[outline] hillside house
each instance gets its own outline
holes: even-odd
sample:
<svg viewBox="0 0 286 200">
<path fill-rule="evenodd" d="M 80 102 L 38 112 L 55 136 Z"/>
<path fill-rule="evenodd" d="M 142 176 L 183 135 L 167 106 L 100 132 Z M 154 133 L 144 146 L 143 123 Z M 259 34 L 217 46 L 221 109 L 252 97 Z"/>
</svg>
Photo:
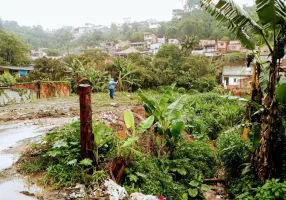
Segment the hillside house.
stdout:
<svg viewBox="0 0 286 200">
<path fill-rule="evenodd" d="M 250 85 L 252 73 L 252 67 L 240 66 L 224 66 L 222 72 L 222 82 L 226 90 L 233 90 L 248 91 Z"/>
<path fill-rule="evenodd" d="M 145 49 L 147 47 L 147 43 L 145 42 L 133 42 L 135 43 L 131 43 L 130 46 L 136 48 L 141 48 Z"/>
<path fill-rule="evenodd" d="M 157 43 L 158 39 L 157 35 L 152 33 L 147 32 L 145 33 L 144 34 L 144 41 L 146 42 L 147 46 L 147 48 L 150 48 L 151 44 L 156 43 Z"/>
<path fill-rule="evenodd" d="M 126 40 L 127 41 L 120 40 L 119 39 L 118 44 L 115 45 L 115 47 L 118 51 L 118 49 L 122 49 L 128 47 L 130 47 L 131 43 L 130 41 Z"/>
<path fill-rule="evenodd" d="M 159 43 L 153 43 L 155 44 L 151 44 L 150 48 L 150 52 L 154 54 L 156 54 L 157 53 L 159 49 L 163 44 Z"/>
<path fill-rule="evenodd" d="M 40 58 L 47 57 L 47 53 L 44 52 L 39 50 L 40 51 L 31 50 L 30 53 L 30 58 L 33 60 L 39 59 Z"/>
<path fill-rule="evenodd" d="M 159 34 L 157 35 L 158 39 L 158 43 L 163 44 L 167 43 L 166 42 L 166 38 L 164 34 Z"/>
<path fill-rule="evenodd" d="M 216 56 L 216 41 L 214 40 L 200 40 L 198 47 L 192 51 L 192 54 L 199 54 L 204 55 L 210 57 Z"/>
<path fill-rule="evenodd" d="M 119 56 L 125 56 L 132 53 L 142 53 L 136 49 L 137 48 L 131 47 L 127 49 L 119 52 L 116 52 L 116 55 Z"/>
<path fill-rule="evenodd" d="M 178 39 L 170 39 L 169 38 L 168 43 L 171 44 L 179 45 L 180 43 Z"/>
<path fill-rule="evenodd" d="M 29 73 L 30 71 L 34 70 L 34 67 L 32 66 L 21 67 L 13 66 L 0 66 L 0 75 L 6 74 L 10 74 L 11 75 L 20 77 L 25 75 Z"/>
<path fill-rule="evenodd" d="M 199 41 L 199 45 L 202 49 L 203 48 L 206 46 L 215 46 L 216 44 L 216 40 L 201 40 Z"/>
<path fill-rule="evenodd" d="M 242 48 L 242 45 L 240 41 L 238 40 L 234 40 L 236 41 L 229 41 L 227 48 L 227 52 L 241 52 Z"/>
<path fill-rule="evenodd" d="M 229 42 L 220 40 L 216 42 L 216 51 L 222 53 L 223 53 L 227 52 L 228 48 L 228 43 Z"/>
</svg>

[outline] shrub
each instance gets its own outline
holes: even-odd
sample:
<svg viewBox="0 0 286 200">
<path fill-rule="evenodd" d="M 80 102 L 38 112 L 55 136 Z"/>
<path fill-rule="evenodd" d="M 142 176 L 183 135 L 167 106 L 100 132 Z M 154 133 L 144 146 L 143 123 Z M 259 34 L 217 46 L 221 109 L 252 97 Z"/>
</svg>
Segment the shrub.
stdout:
<svg viewBox="0 0 286 200">
<path fill-rule="evenodd" d="M 183 183 L 188 184 L 189 180 L 193 179 L 195 174 L 202 174 L 206 178 L 213 178 L 218 166 L 218 160 L 215 152 L 213 151 L 208 143 L 197 141 L 193 142 L 184 142 L 178 145 L 172 153 L 170 157 L 171 161 L 171 168 L 179 169 L 173 173 L 177 174 L 176 175 L 176 179 L 180 180 Z"/>
<path fill-rule="evenodd" d="M 223 162 L 226 169 L 227 174 L 228 178 L 235 178 L 239 177 L 242 171 L 242 168 L 243 164 L 247 162 L 250 150 L 249 149 L 249 145 L 247 141 L 242 141 L 240 134 L 236 132 L 230 132 L 232 133 L 222 134 L 220 135 L 216 143 L 217 148 L 219 156 Z"/>
<path fill-rule="evenodd" d="M 16 77 L 14 77 L 8 73 L 4 73 L 4 74 L 0 76 L 0 85 L 5 86 L 9 86 L 15 84 L 16 84 L 17 81 L 15 80 L 17 80 Z"/>
<path fill-rule="evenodd" d="M 185 88 L 180 87 L 180 88 L 177 89 L 178 92 L 182 94 L 184 94 L 186 92 Z"/>
<path fill-rule="evenodd" d="M 262 186 L 255 188 L 251 188 L 252 191 L 247 191 L 235 197 L 236 200 L 281 200 L 285 200 L 286 198 L 286 182 L 280 182 L 279 179 L 274 179 L 270 180 L 267 180 L 265 184 Z"/>
<path fill-rule="evenodd" d="M 180 199 L 187 189 L 184 185 L 174 181 L 172 174 L 169 171 L 168 163 L 169 163 L 168 159 L 164 158 L 158 159 L 157 158 L 145 157 L 133 162 L 133 165 L 128 169 L 126 171 L 122 181 L 124 183 L 124 187 L 130 192 L 141 190 L 142 193 L 148 194 L 159 195 L 163 195 L 173 199 Z"/>
<path fill-rule="evenodd" d="M 125 174 L 122 180 L 122 182 L 129 192 L 141 190 L 144 194 L 163 195 L 173 199 L 182 199 L 183 194 L 187 193 L 190 181 L 194 180 L 196 174 L 202 175 L 202 177 L 211 178 L 213 177 L 216 171 L 217 159 L 215 152 L 210 147 L 208 143 L 198 142 L 189 142 L 183 141 L 183 143 L 179 144 L 174 151 L 169 157 L 151 158 L 153 157 L 137 157 L 137 160 L 133 162 L 132 166 L 126 170 Z"/>
<path fill-rule="evenodd" d="M 29 173 L 44 172 L 43 182 L 46 184 L 51 185 L 58 188 L 66 186 L 71 186 L 77 183 L 82 183 L 86 184 L 97 183 L 105 178 L 105 172 L 95 170 L 92 165 L 92 161 L 88 159 L 82 160 L 80 153 L 80 121 L 75 121 L 54 132 L 48 133 L 44 139 L 44 145 L 41 143 L 35 146 L 36 157 L 30 160 L 23 158 L 24 163 L 20 165 L 20 170 Z M 114 156 L 114 152 L 112 148 L 115 146 L 115 135 L 112 130 L 101 123 L 93 122 L 93 132 L 97 134 L 96 140 L 98 141 L 98 155 L 97 159 L 100 163 L 105 162 L 109 157 L 107 156 Z M 87 175 L 87 172 L 93 172 L 93 175 Z"/>
<path fill-rule="evenodd" d="M 211 93 L 207 93 L 203 94 L 199 94 L 193 95 L 189 99 L 188 106 L 185 106 L 185 111 L 187 118 L 186 117 L 188 128 L 189 126 L 188 132 L 198 139 L 206 135 L 212 139 L 216 139 L 218 134 L 224 130 L 228 130 L 230 126 L 232 127 L 241 123 L 243 119 L 245 107 L 245 104 L 237 100 L 233 100 L 221 97 L 219 94 Z"/>
</svg>

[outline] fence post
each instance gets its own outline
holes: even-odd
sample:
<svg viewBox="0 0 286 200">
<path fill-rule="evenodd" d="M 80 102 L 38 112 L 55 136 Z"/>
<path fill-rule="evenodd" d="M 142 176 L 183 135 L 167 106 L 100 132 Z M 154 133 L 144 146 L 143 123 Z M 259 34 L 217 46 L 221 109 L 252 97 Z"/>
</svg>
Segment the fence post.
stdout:
<svg viewBox="0 0 286 200">
<path fill-rule="evenodd" d="M 92 131 L 92 118 L 91 97 L 91 86 L 87 84 L 80 84 L 78 88 L 80 104 L 80 128 L 81 148 L 81 153 L 82 159 L 88 158 L 92 160 L 93 160 L 94 156 L 93 153 L 94 141 L 94 137 Z"/>
</svg>

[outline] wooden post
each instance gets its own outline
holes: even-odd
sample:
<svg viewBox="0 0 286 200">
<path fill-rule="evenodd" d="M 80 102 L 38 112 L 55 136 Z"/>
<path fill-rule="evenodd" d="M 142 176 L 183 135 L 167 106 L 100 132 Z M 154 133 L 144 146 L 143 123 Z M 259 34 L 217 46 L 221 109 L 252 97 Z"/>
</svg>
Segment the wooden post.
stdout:
<svg viewBox="0 0 286 200">
<path fill-rule="evenodd" d="M 92 131 L 92 118 L 91 97 L 91 86 L 87 84 L 80 84 L 78 89 L 80 102 L 80 127 L 81 147 L 81 153 L 82 159 L 88 158 L 92 160 L 93 160 L 94 156 L 93 154 L 94 142 L 94 137 Z"/>
</svg>

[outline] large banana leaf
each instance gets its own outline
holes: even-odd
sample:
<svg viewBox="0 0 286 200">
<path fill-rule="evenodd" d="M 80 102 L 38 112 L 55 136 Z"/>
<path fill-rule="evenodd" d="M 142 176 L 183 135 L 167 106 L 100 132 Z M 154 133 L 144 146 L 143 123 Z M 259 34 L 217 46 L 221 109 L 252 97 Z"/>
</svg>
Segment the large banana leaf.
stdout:
<svg viewBox="0 0 286 200">
<path fill-rule="evenodd" d="M 286 105 L 286 77 L 282 77 L 279 82 L 279 83 L 275 92 L 277 100 L 280 104 Z"/>
<path fill-rule="evenodd" d="M 257 11 L 258 17 L 259 15 L 260 22 L 264 27 L 265 30 L 269 30 L 274 31 L 277 27 L 277 25 L 280 25 L 285 24 L 286 16 L 286 9 L 285 4 L 283 0 L 256 0 Z"/>
<path fill-rule="evenodd" d="M 263 28 L 256 23 L 247 13 L 231 0 L 219 0 L 216 4 L 214 0 L 201 0 L 202 7 L 219 21 L 226 25 L 230 31 L 234 33 L 241 42 L 244 47 L 251 50 L 255 50 L 255 42 L 254 44 L 255 38 L 253 37 L 254 33 L 259 35 L 264 34 Z"/>
<path fill-rule="evenodd" d="M 166 116 L 167 114 L 168 119 L 174 120 L 178 118 L 178 116 L 180 116 L 183 109 L 187 103 L 188 99 L 186 95 L 181 96 L 178 100 L 177 100 L 168 106 L 167 109 Z M 177 114 L 180 113 L 179 115 Z"/>
</svg>

